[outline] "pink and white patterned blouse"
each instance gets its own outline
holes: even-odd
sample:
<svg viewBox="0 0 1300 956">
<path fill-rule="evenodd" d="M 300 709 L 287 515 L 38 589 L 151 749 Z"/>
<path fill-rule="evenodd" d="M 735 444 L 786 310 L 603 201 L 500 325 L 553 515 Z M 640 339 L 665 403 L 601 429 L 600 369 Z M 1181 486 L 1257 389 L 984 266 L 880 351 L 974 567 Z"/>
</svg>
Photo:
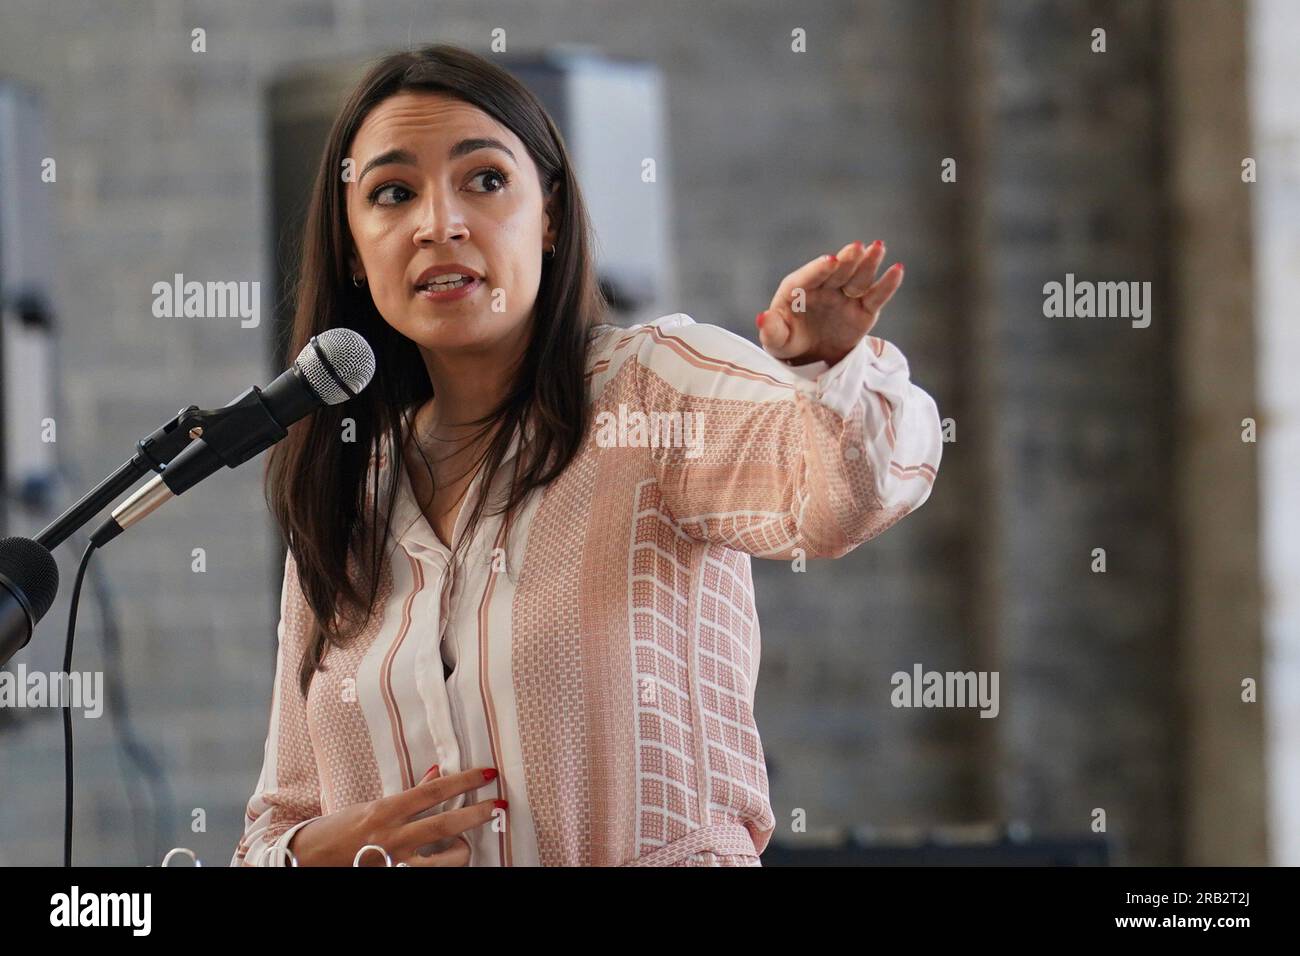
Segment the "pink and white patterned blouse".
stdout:
<svg viewBox="0 0 1300 956">
<path fill-rule="evenodd" d="M 469 829 L 470 865 L 756 865 L 774 830 L 764 756 L 752 709 L 761 652 L 749 558 L 838 558 L 888 528 L 928 499 L 941 458 L 941 426 L 934 399 L 911 381 L 906 359 L 894 345 L 869 334 L 840 362 L 790 366 L 733 332 L 676 313 L 627 329 L 605 326 L 596 331 L 589 366 L 594 417 L 587 442 L 560 477 L 532 494 L 509 527 L 486 511 L 461 567 L 448 574 L 448 552 L 420 511 L 402 468 L 377 612 L 361 636 L 343 648 L 330 648 L 304 702 L 296 687 L 309 616 L 290 552 L 285 565 L 277 664 L 264 762 L 231 865 L 285 865 L 284 848 L 297 829 L 319 815 L 411 787 L 436 763 L 444 775 L 478 765 L 498 768 L 497 780 L 441 805 L 439 811 L 498 796 L 509 801 L 503 824 Z M 480 488 L 476 477 L 458 514 L 458 541 Z M 394 463 L 379 456 L 381 474 Z"/>
</svg>

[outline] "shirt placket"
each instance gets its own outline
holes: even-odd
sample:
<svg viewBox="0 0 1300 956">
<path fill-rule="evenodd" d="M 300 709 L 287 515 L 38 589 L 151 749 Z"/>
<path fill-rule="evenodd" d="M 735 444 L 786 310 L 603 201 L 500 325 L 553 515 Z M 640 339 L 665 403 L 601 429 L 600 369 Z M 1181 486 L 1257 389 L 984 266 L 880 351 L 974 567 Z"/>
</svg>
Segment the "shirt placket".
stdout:
<svg viewBox="0 0 1300 956">
<path fill-rule="evenodd" d="M 484 529 L 480 526 L 470 541 L 465 543 L 460 571 L 451 566 L 451 552 L 433 532 L 422 516 L 419 534 L 412 543 L 413 556 L 425 566 L 427 575 L 438 575 L 437 636 L 432 655 L 424 658 L 429 671 L 425 676 L 434 691 L 432 708 L 429 715 L 430 731 L 437 743 L 440 759 L 440 774 L 445 776 L 473 766 L 478 747 L 469 723 L 474 718 L 466 712 L 459 697 L 466 669 L 466 655 L 474 650 L 462 648 L 457 640 L 459 634 L 452 620 L 456 610 L 456 597 L 468 564 Z M 456 520 L 453 543 L 459 538 L 475 504 L 480 476 L 475 476 Z M 478 799 L 472 795 L 461 794 L 447 802 L 447 809 L 457 808 Z M 454 661 L 453 673 L 447 676 L 443 648 L 450 647 Z"/>
<path fill-rule="evenodd" d="M 435 759 L 443 776 L 457 772 L 464 757 L 463 741 L 456 731 L 452 710 L 451 691 L 445 678 L 440 642 L 431 642 L 426 638 L 416 657 L 416 681 L 425 702 L 425 716 L 429 733 L 435 746 Z M 446 563 L 431 544 L 411 542 L 407 546 L 411 558 L 418 563 L 426 581 L 419 602 L 412 610 L 412 626 L 417 627 L 420 620 L 436 619 L 433 624 L 439 635 L 446 632 L 447 602 L 446 598 L 448 573 Z M 434 604 L 433 587 L 440 591 Z M 416 770 L 417 777 L 427 768 L 421 767 Z"/>
<path fill-rule="evenodd" d="M 456 630 L 450 629 L 452 643 L 448 644 L 449 625 L 453 610 L 453 599 L 456 587 L 455 574 L 449 570 L 443 575 L 440 587 L 440 603 L 438 633 L 438 663 L 443 680 L 452 732 L 458 743 L 460 755 L 467 761 L 471 758 L 468 752 L 469 741 L 465 733 L 457 697 L 462 669 L 461 650 L 455 641 Z M 450 648 L 454 659 L 452 674 L 446 674 L 446 661 L 444 653 L 445 648 Z"/>
<path fill-rule="evenodd" d="M 461 601 L 467 588 L 476 591 L 484 582 L 478 572 L 483 542 L 495 540 L 499 519 L 485 513 L 471 539 L 464 544 L 458 569 L 451 566 L 451 552 L 421 515 L 412 539 L 412 555 L 425 566 L 428 574 L 438 574 L 437 639 L 430 655 L 420 657 L 428 671 L 423 677 L 432 694 L 428 722 L 440 756 L 447 755 L 440 765 L 440 774 L 445 776 L 478 765 L 489 766 L 493 760 L 485 714 L 472 709 L 480 700 L 478 693 L 477 601 Z M 496 859 L 497 834 L 488 827 L 481 827 L 479 832 L 467 833 L 471 847 L 470 865 L 478 865 L 479 860 Z M 454 526 L 452 542 L 458 542 L 482 492 L 482 469 L 471 482 Z M 459 808 L 484 799 L 484 792 L 470 791 L 440 805 L 439 812 Z M 450 647 L 454 670 L 448 677 L 442 648 Z M 469 621 L 454 620 L 461 605 L 468 607 Z M 507 467 L 515 451 L 514 447 L 504 463 Z"/>
</svg>

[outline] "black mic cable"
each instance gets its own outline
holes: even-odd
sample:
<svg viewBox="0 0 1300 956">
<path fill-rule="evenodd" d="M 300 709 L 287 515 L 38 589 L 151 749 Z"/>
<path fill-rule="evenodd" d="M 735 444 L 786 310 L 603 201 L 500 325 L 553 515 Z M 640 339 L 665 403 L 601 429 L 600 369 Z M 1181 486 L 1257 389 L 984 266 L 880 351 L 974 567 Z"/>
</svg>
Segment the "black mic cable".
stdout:
<svg viewBox="0 0 1300 956">
<path fill-rule="evenodd" d="M 62 706 L 65 752 L 64 867 L 72 867 L 73 805 L 73 746 L 71 705 L 70 694 L 65 694 Z M 97 546 L 91 541 L 84 551 L 79 565 L 71 598 L 63 664 L 64 675 L 71 675 L 71 663 L 80 589 L 90 559 Z"/>
<path fill-rule="evenodd" d="M 234 468 L 284 438 L 290 425 L 325 404 L 338 404 L 354 396 L 368 385 L 375 370 L 375 356 L 363 337 L 350 329 L 334 328 L 311 338 L 293 365 L 264 390 L 254 387 L 207 417 L 212 424 L 206 429 L 197 429 L 190 444 L 164 467 L 163 471 L 121 504 L 93 534 L 81 558 L 70 604 L 63 671 L 70 674 L 80 590 L 92 553 L 158 507 L 161 503 L 198 483 L 224 465 Z M 65 799 L 64 866 L 72 866 L 73 808 L 73 747 L 70 700 L 65 699 L 62 709 L 65 747 Z M 38 542 L 34 542 L 48 557 L 48 552 Z"/>
</svg>

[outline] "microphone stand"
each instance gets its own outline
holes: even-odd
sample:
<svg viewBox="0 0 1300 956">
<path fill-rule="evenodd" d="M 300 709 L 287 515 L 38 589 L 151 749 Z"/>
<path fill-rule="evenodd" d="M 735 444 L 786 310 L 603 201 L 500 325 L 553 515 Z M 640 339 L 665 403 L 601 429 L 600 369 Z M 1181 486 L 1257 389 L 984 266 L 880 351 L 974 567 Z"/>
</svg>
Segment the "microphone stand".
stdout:
<svg viewBox="0 0 1300 956">
<path fill-rule="evenodd" d="M 168 463 L 194 439 L 200 436 L 213 413 L 202 410 L 194 404 L 180 410 L 176 417 L 137 443 L 137 453 L 38 534 L 35 540 L 51 551 L 103 509 L 122 495 L 141 477 L 152 471 L 161 474 Z"/>
<path fill-rule="evenodd" d="M 191 405 L 180 410 L 174 418 L 137 443 L 137 453 L 39 533 L 35 541 L 45 548 L 46 556 L 52 550 L 150 471 L 162 476 L 168 465 L 197 440 L 222 463 L 234 468 L 284 437 L 288 432 L 271 413 L 260 389 L 255 385 L 222 409 L 206 410 Z M 69 617 L 69 627 L 63 670 L 70 673 L 73 634 L 81 582 L 92 552 L 124 529 L 113 516 L 95 533 L 81 561 Z M 71 708 L 63 706 L 63 720 L 65 740 L 65 803 L 64 866 L 72 865 L 72 805 L 73 797 Z M 210 460 L 192 456 L 178 463 L 177 494 L 201 480 L 209 470 Z M 145 514 L 163 500 L 159 493 L 150 491 L 157 478 L 136 493 L 152 499 L 137 508 L 136 516 Z M 291 414 L 308 399 L 302 398 L 285 408 Z M 295 368 L 296 378 L 301 382 L 301 372 Z"/>
<path fill-rule="evenodd" d="M 138 479 L 152 471 L 162 477 L 170 463 L 201 438 L 206 451 L 232 468 L 284 437 L 288 431 L 273 417 L 258 387 L 254 386 L 223 408 L 208 411 L 193 404 L 184 408 L 171 420 L 137 443 L 137 453 L 102 481 L 31 540 L 47 555 L 103 509 L 126 492 Z M 172 490 L 154 479 L 118 509 L 129 511 L 131 521 L 137 520 L 172 494 L 177 494 L 201 480 L 210 461 L 191 455 L 178 474 L 172 475 Z M 35 613 L 22 594 L 14 591 L 16 602 L 0 619 L 0 667 L 29 641 L 37 621 L 47 608 Z M 116 513 L 92 536 L 91 547 L 99 548 L 123 530 Z M 289 414 L 297 414 L 306 398 L 284 404 Z M 57 566 L 50 557 L 48 576 L 52 577 L 57 591 Z M 14 636 L 24 630 L 28 633 L 20 644 Z M 0 573 L 0 588 L 12 583 Z"/>
<path fill-rule="evenodd" d="M 168 465 L 199 438 L 219 463 L 234 468 L 287 436 L 287 430 L 271 413 L 261 389 L 254 385 L 221 409 L 205 410 L 192 405 L 180 410 L 176 417 L 137 443 L 137 453 L 48 526 L 35 539 L 50 551 L 151 470 L 164 477 Z M 191 455 L 166 487 L 159 489 L 143 488 L 136 496 L 146 494 L 150 501 L 134 500 L 124 504 L 136 521 L 163 501 L 162 494 L 179 495 L 211 472 L 203 458 Z M 312 407 L 311 393 L 302 389 L 302 396 L 282 401 L 282 409 L 294 422 Z M 124 528 L 108 521 L 109 528 L 97 532 L 93 542 L 100 547 Z M 301 372 L 294 366 L 294 379 L 302 380 Z"/>
</svg>

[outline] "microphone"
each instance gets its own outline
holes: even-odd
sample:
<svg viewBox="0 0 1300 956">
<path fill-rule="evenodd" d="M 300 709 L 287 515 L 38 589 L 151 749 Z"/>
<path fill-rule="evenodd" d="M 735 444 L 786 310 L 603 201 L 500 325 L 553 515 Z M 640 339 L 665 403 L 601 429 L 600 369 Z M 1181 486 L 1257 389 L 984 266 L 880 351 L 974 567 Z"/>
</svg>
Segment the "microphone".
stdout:
<svg viewBox="0 0 1300 956">
<path fill-rule="evenodd" d="M 37 541 L 21 537 L 0 538 L 0 666 L 5 663 L 29 642 L 37 623 L 52 606 L 58 590 L 59 574 L 57 565 L 49 550 Z"/>
<path fill-rule="evenodd" d="M 376 367 L 375 355 L 361 334 L 347 328 L 334 328 L 312 337 L 291 366 L 264 389 L 252 386 L 225 407 L 207 415 L 207 424 L 191 430 L 193 441 L 147 483 L 120 504 L 90 538 L 100 548 L 168 500 L 183 493 L 225 465 L 233 469 L 285 437 L 289 426 L 325 405 L 337 405 L 355 396 L 369 384 Z"/>
</svg>

